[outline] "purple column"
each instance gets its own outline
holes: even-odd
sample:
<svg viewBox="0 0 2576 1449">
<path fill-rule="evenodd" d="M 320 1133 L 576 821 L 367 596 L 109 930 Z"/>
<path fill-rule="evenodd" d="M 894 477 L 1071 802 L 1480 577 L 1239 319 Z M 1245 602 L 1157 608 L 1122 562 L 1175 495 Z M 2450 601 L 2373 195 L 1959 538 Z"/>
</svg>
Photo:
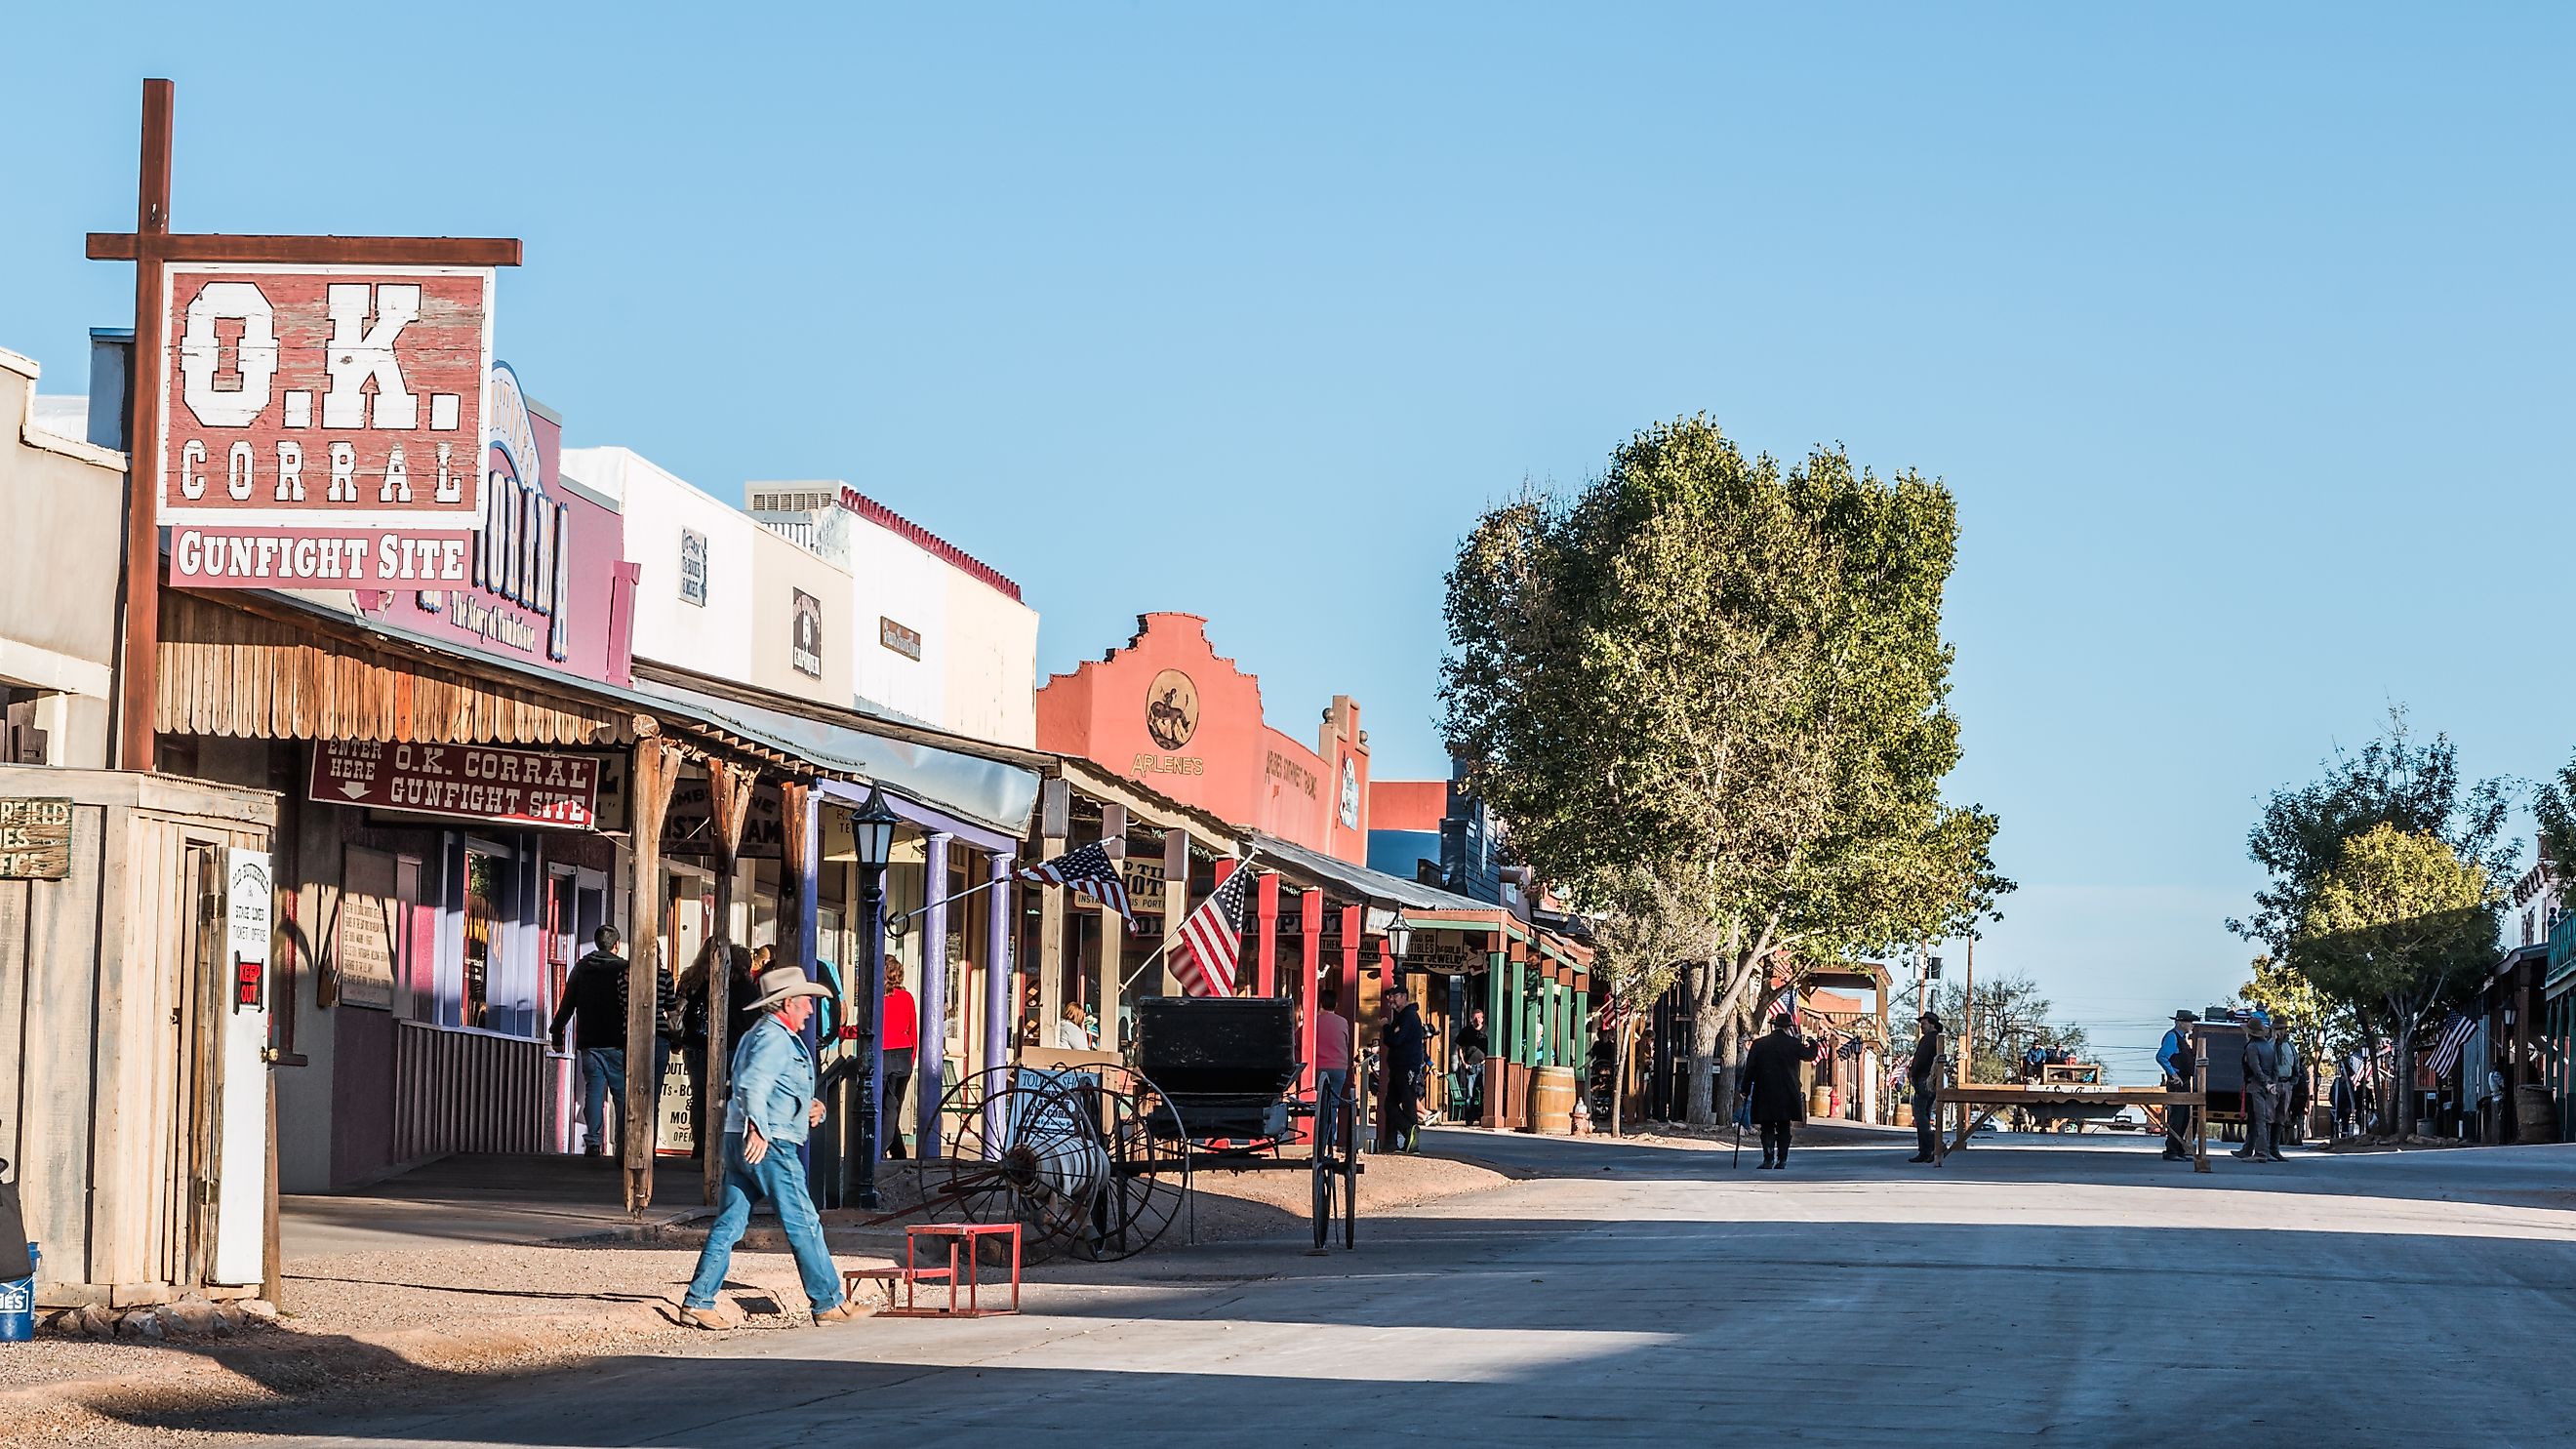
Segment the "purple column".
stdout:
<svg viewBox="0 0 2576 1449">
<path fill-rule="evenodd" d="M 924 907 L 922 931 L 922 977 L 916 997 L 920 1013 L 916 1062 L 916 1154 L 925 1160 L 942 1156 L 940 1108 L 944 1085 L 947 943 L 948 850 L 952 837 L 943 831 L 925 834 Z"/>
<path fill-rule="evenodd" d="M 1017 1004 L 1011 966 L 1013 875 L 1015 856 L 1009 852 L 995 852 L 990 859 L 990 879 L 996 882 L 987 893 L 988 929 L 984 963 L 986 1012 L 984 1061 L 987 1074 L 982 1085 L 987 1094 L 1008 1077 L 1004 1070 L 1010 1057 L 1009 1036 Z M 987 1140 L 997 1140 L 1001 1128 L 998 1099 L 988 1099 Z"/>
</svg>

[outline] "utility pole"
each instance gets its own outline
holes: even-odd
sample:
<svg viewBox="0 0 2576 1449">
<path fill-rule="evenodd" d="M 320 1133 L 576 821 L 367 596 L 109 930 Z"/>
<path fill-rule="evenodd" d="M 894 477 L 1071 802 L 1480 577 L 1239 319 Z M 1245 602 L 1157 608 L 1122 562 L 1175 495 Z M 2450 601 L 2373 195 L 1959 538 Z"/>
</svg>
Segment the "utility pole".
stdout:
<svg viewBox="0 0 2576 1449">
<path fill-rule="evenodd" d="M 1974 1056 L 1974 934 L 1967 938 L 1966 959 L 1962 1003 L 1961 1049 L 1959 1069 L 1959 1085 L 1964 1088 L 1971 1084 L 1971 1072 Z"/>
</svg>

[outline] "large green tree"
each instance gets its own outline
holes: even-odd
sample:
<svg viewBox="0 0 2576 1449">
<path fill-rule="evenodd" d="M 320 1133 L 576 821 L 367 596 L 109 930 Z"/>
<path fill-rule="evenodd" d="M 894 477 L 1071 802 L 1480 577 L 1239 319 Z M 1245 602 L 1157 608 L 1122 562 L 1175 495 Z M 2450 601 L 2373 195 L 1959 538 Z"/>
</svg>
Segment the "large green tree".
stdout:
<svg viewBox="0 0 2576 1449">
<path fill-rule="evenodd" d="M 1939 614 L 1958 534 L 1954 501 L 1942 484 L 1909 471 L 1884 480 L 1823 449 L 1793 467 L 1744 454 L 1703 416 L 1650 427 L 1616 451 L 1604 475 L 1568 501 L 1527 492 L 1480 517 L 1448 578 L 1445 733 L 1478 790 L 1511 825 L 1514 848 L 1546 878 L 1600 901 L 1637 867 L 1677 872 L 1722 940 L 1685 974 L 1693 1010 L 1689 1119 L 1705 1124 L 1720 1111 L 1721 1037 L 1773 965 L 1843 959 L 1968 929 L 2009 886 L 1989 860 L 1994 817 L 1942 801 L 1939 784 L 1960 757 Z"/>
<path fill-rule="evenodd" d="M 2409 831 L 2384 822 L 2346 840 L 2333 865 L 2311 890 L 2300 928 L 2298 967 L 2327 997 L 2370 1006 L 2389 1023 L 2394 1045 L 2394 1081 L 2403 1088 L 2413 1083 L 2416 1032 L 2431 1011 L 2473 981 L 2496 959 L 2500 898 L 2485 867 L 2430 830 Z M 2402 1111 L 2395 1119 L 2401 1131 L 2407 1118 Z"/>
<path fill-rule="evenodd" d="M 1702 899 L 1694 871 L 1638 868 L 1618 879 L 1594 928 L 1594 980 L 1606 990 L 1613 1028 L 1613 1090 L 1609 1130 L 1613 1136 L 1622 1135 L 1629 1058 L 1640 1029 L 1689 963 L 1706 960 L 1720 945 L 1720 937 Z"/>
</svg>

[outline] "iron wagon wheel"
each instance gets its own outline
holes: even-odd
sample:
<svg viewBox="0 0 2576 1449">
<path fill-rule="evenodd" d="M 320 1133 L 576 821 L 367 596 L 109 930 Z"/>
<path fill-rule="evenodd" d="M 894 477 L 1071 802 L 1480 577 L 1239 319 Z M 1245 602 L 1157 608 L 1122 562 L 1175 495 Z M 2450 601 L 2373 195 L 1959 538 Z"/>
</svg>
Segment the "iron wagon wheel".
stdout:
<svg viewBox="0 0 2576 1449">
<path fill-rule="evenodd" d="M 955 1151 L 948 1157 L 940 1194 L 969 1223 L 1018 1223 L 1024 1260 L 1033 1262 L 1077 1251 L 1088 1237 L 1091 1207 L 1106 1175 L 1107 1159 L 1099 1131 L 1086 1115 L 1087 1101 L 1068 1083 L 1053 1077 L 1022 1077 L 982 1090 L 960 1118 Z"/>
<path fill-rule="evenodd" d="M 1102 1068 L 1086 1091 L 1092 1096 L 1092 1117 L 1099 1126 L 1108 1168 L 1089 1212 L 1088 1235 L 1076 1244 L 1076 1251 L 1101 1262 L 1129 1258 L 1152 1247 L 1186 1209 L 1192 1180 L 1193 1147 L 1182 1112 L 1144 1075 L 1127 1068 Z"/>
<path fill-rule="evenodd" d="M 1319 1253 L 1327 1247 L 1330 1235 L 1330 1223 L 1334 1208 L 1335 1183 L 1337 1174 L 1332 1155 L 1323 1150 L 1319 1142 L 1310 1159 L 1310 1213 L 1314 1249 Z"/>
<path fill-rule="evenodd" d="M 1338 1174 L 1342 1197 L 1343 1246 L 1347 1249 L 1356 1249 L 1357 1179 L 1360 1169 L 1360 1155 L 1357 1149 L 1358 1136 L 1357 1105 L 1355 1101 L 1348 1109 L 1352 1119 L 1345 1124 L 1343 1140 L 1347 1148 L 1341 1156 Z"/>
</svg>

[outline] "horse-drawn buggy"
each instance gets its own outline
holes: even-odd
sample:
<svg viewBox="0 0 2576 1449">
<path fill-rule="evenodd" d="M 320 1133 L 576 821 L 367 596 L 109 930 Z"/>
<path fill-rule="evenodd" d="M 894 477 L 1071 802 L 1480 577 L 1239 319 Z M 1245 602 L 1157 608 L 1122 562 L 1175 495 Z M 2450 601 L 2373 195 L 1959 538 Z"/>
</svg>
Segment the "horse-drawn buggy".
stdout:
<svg viewBox="0 0 2576 1449">
<path fill-rule="evenodd" d="M 1307 1173 L 1314 1246 L 1324 1250 L 1338 1222 L 1343 1247 L 1354 1246 L 1361 1110 L 1353 1091 L 1319 1105 L 1314 1089 L 1301 1085 L 1294 1003 L 1282 998 L 1155 997 L 1138 1000 L 1132 1062 L 998 1067 L 965 1080 L 950 1092 L 942 1117 L 953 1124 L 954 1144 L 928 1206 L 950 1204 L 971 1222 L 1020 1224 L 1025 1253 L 1111 1260 L 1141 1253 L 1190 1212 L 1192 1179 L 1205 1171 Z"/>
</svg>

